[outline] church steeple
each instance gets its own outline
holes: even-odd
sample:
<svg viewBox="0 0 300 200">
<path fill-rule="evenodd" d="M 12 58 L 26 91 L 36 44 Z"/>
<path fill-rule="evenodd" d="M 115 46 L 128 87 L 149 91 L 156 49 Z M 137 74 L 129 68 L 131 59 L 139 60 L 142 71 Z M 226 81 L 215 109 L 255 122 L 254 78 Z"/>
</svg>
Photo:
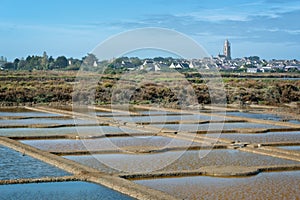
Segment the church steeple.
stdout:
<svg viewBox="0 0 300 200">
<path fill-rule="evenodd" d="M 231 45 L 229 41 L 228 40 L 228 39 L 225 40 L 224 49 L 224 56 L 227 58 L 225 59 L 231 60 Z"/>
</svg>

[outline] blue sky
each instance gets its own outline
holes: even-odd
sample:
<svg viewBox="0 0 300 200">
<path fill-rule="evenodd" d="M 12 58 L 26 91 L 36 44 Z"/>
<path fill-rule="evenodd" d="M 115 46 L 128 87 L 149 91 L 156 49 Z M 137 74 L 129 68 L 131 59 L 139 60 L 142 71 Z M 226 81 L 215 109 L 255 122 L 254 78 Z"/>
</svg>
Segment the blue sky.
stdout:
<svg viewBox="0 0 300 200">
<path fill-rule="evenodd" d="M 40 55 L 45 51 L 50 55 L 56 56 L 63 55 L 80 58 L 95 48 L 101 42 L 111 36 L 131 29 L 147 27 L 159 27 L 172 29 L 183 33 L 191 37 L 204 47 L 212 56 L 222 52 L 223 41 L 228 38 L 232 44 L 232 57 L 239 57 L 257 55 L 266 59 L 300 59 L 300 0 L 183 0 L 105 0 L 47 0 L 28 0 L 24 1 L 14 0 L 0 0 L 0 54 L 11 60 L 17 57 L 25 57 L 29 55 Z"/>
</svg>

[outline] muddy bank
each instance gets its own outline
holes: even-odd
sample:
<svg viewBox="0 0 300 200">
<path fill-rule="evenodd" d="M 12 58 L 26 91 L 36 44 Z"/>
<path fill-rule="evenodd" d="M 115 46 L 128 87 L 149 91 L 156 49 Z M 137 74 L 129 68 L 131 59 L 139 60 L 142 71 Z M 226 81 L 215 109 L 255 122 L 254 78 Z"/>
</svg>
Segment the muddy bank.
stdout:
<svg viewBox="0 0 300 200">
<path fill-rule="evenodd" d="M 238 177 L 253 176 L 258 174 L 262 172 L 285 171 L 293 171 L 300 170 L 300 164 L 298 165 L 288 165 L 266 166 L 249 167 L 233 166 L 214 166 L 202 167 L 201 169 L 197 170 L 193 170 L 171 171 L 166 171 L 147 173 L 125 174 L 120 174 L 119 176 L 126 179 L 133 180 L 147 179 L 164 178 L 180 177 L 193 176 L 201 176 L 224 177 Z"/>
<path fill-rule="evenodd" d="M 83 155 L 104 154 L 136 154 L 155 154 L 173 151 L 186 151 L 201 150 L 222 149 L 226 149 L 229 147 L 226 145 L 216 145 L 212 146 L 191 146 L 181 147 L 183 146 L 177 147 L 160 148 L 148 147 L 142 147 L 138 146 L 130 147 L 119 147 L 119 149 L 103 150 L 98 150 L 74 151 L 50 151 L 49 153 L 61 156 L 74 156 Z"/>
<path fill-rule="evenodd" d="M 4 129 L 5 128 L 56 128 L 71 127 L 75 127 L 86 126 L 84 127 L 93 126 L 109 126 L 109 124 L 107 123 L 101 123 L 99 124 L 35 124 L 17 125 L 9 125 L 11 124 L 5 125 L 0 125 L 0 128 Z"/>
<path fill-rule="evenodd" d="M 243 151 L 257 154 L 270 156 L 274 157 L 279 158 L 290 160 L 296 161 L 300 162 L 300 156 L 295 155 L 291 154 L 291 152 L 286 150 L 286 151 L 283 152 L 282 150 L 281 152 L 274 150 L 276 149 L 270 149 L 261 147 L 257 148 L 247 147 L 243 147 L 245 148 L 239 148 L 240 151 Z"/>
<path fill-rule="evenodd" d="M 131 137 L 135 136 L 136 137 L 143 136 L 147 137 L 148 136 L 156 136 L 159 134 L 145 133 L 103 133 L 105 134 L 97 135 L 90 135 L 84 136 L 75 134 L 61 135 L 57 135 L 33 136 L 8 136 L 6 137 L 15 140 L 43 140 L 50 139 L 48 140 L 63 139 L 73 139 L 75 140 L 86 139 L 84 140 L 91 139 L 109 138 L 120 137 Z"/>
<path fill-rule="evenodd" d="M 72 118 L 64 116 L 34 116 L 30 117 L 26 116 L 0 116 L 0 120 L 13 120 L 28 119 L 72 119 Z"/>
<path fill-rule="evenodd" d="M 213 120 L 210 121 L 206 120 L 201 121 L 197 120 L 192 120 L 194 121 L 167 121 L 162 123 L 165 124 L 201 124 L 218 123 L 243 123 L 248 121 L 242 120 L 223 120 L 225 121 Z M 136 122 L 136 124 L 143 125 L 151 125 L 160 124 L 163 122 Z M 156 115 L 152 115 L 150 116 L 154 116 Z M 147 116 L 149 116 L 148 114 Z"/>
<path fill-rule="evenodd" d="M 217 131 L 213 130 L 208 131 L 204 130 L 193 132 L 190 133 L 205 134 L 214 134 L 218 133 L 231 134 L 229 133 L 236 134 L 256 134 L 272 132 L 287 132 L 300 131 L 300 128 L 288 128 L 288 127 L 286 128 L 250 128 L 244 128 L 236 129 L 220 130 L 222 131 L 216 130 Z"/>
<path fill-rule="evenodd" d="M 85 181 L 75 176 L 66 176 L 64 177 L 50 177 L 52 178 L 47 177 L 43 178 L 29 179 L 24 179 L 6 180 L 0 180 L 0 185 L 18 184 L 38 183 L 56 182 L 60 182 L 77 181 Z"/>
<path fill-rule="evenodd" d="M 300 141 L 294 141 L 288 142 L 282 141 L 284 142 L 266 142 L 259 145 L 261 146 L 300 146 Z"/>
</svg>

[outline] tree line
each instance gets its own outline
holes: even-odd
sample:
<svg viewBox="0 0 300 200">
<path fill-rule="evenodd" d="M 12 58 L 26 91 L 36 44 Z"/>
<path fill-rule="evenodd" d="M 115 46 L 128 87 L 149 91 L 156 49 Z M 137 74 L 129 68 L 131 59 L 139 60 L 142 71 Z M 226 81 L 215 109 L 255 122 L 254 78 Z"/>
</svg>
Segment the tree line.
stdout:
<svg viewBox="0 0 300 200">
<path fill-rule="evenodd" d="M 59 56 L 56 58 L 51 57 L 53 56 L 48 56 L 46 52 L 44 52 L 42 56 L 34 55 L 30 56 L 30 55 L 25 58 L 21 59 L 17 58 L 12 62 L 7 62 L 2 65 L 3 70 L 57 70 L 79 70 L 82 65 L 87 65 L 93 66 L 94 62 L 98 62 L 98 61 L 95 55 L 91 54 L 89 54 L 81 59 L 71 58 L 67 58 L 64 56 Z"/>
<path fill-rule="evenodd" d="M 36 55 L 28 56 L 24 59 L 25 58 L 16 58 L 14 61 L 5 63 L 0 66 L 3 70 L 24 70 L 28 71 L 35 70 L 79 70 L 100 72 L 110 74 L 116 74 L 126 71 L 130 68 L 138 69 L 142 65 L 145 60 L 152 60 L 156 62 L 161 62 L 169 65 L 173 62 L 179 62 L 179 60 L 174 58 L 168 57 L 169 58 L 158 57 L 151 59 L 141 59 L 137 57 L 122 57 L 116 58 L 111 61 L 105 60 L 99 61 L 94 54 L 89 53 L 81 59 L 73 58 L 68 58 L 64 56 L 59 56 L 56 58 L 50 56 L 49 57 L 45 51 L 42 56 Z M 105 69 L 105 71 L 102 70 Z"/>
</svg>

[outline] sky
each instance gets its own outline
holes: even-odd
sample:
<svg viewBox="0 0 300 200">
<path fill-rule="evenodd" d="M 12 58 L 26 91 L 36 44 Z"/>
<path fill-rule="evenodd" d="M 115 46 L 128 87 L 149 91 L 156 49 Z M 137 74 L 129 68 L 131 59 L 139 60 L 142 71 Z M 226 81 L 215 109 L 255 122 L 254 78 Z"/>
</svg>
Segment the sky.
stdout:
<svg viewBox="0 0 300 200">
<path fill-rule="evenodd" d="M 210 55 L 217 55 L 222 52 L 225 38 L 231 42 L 233 58 L 249 56 L 259 56 L 264 59 L 300 59 L 300 0 L 166 0 L 50 0 L 28 0 L 24 1 L 16 0 L 0 0 L 0 56 L 4 56 L 11 60 L 32 55 L 42 55 L 44 51 L 55 57 L 62 55 L 69 57 L 81 58 L 91 51 L 100 43 L 114 35 L 137 28 L 156 27 L 171 29 L 183 33 L 203 46 Z"/>
</svg>

